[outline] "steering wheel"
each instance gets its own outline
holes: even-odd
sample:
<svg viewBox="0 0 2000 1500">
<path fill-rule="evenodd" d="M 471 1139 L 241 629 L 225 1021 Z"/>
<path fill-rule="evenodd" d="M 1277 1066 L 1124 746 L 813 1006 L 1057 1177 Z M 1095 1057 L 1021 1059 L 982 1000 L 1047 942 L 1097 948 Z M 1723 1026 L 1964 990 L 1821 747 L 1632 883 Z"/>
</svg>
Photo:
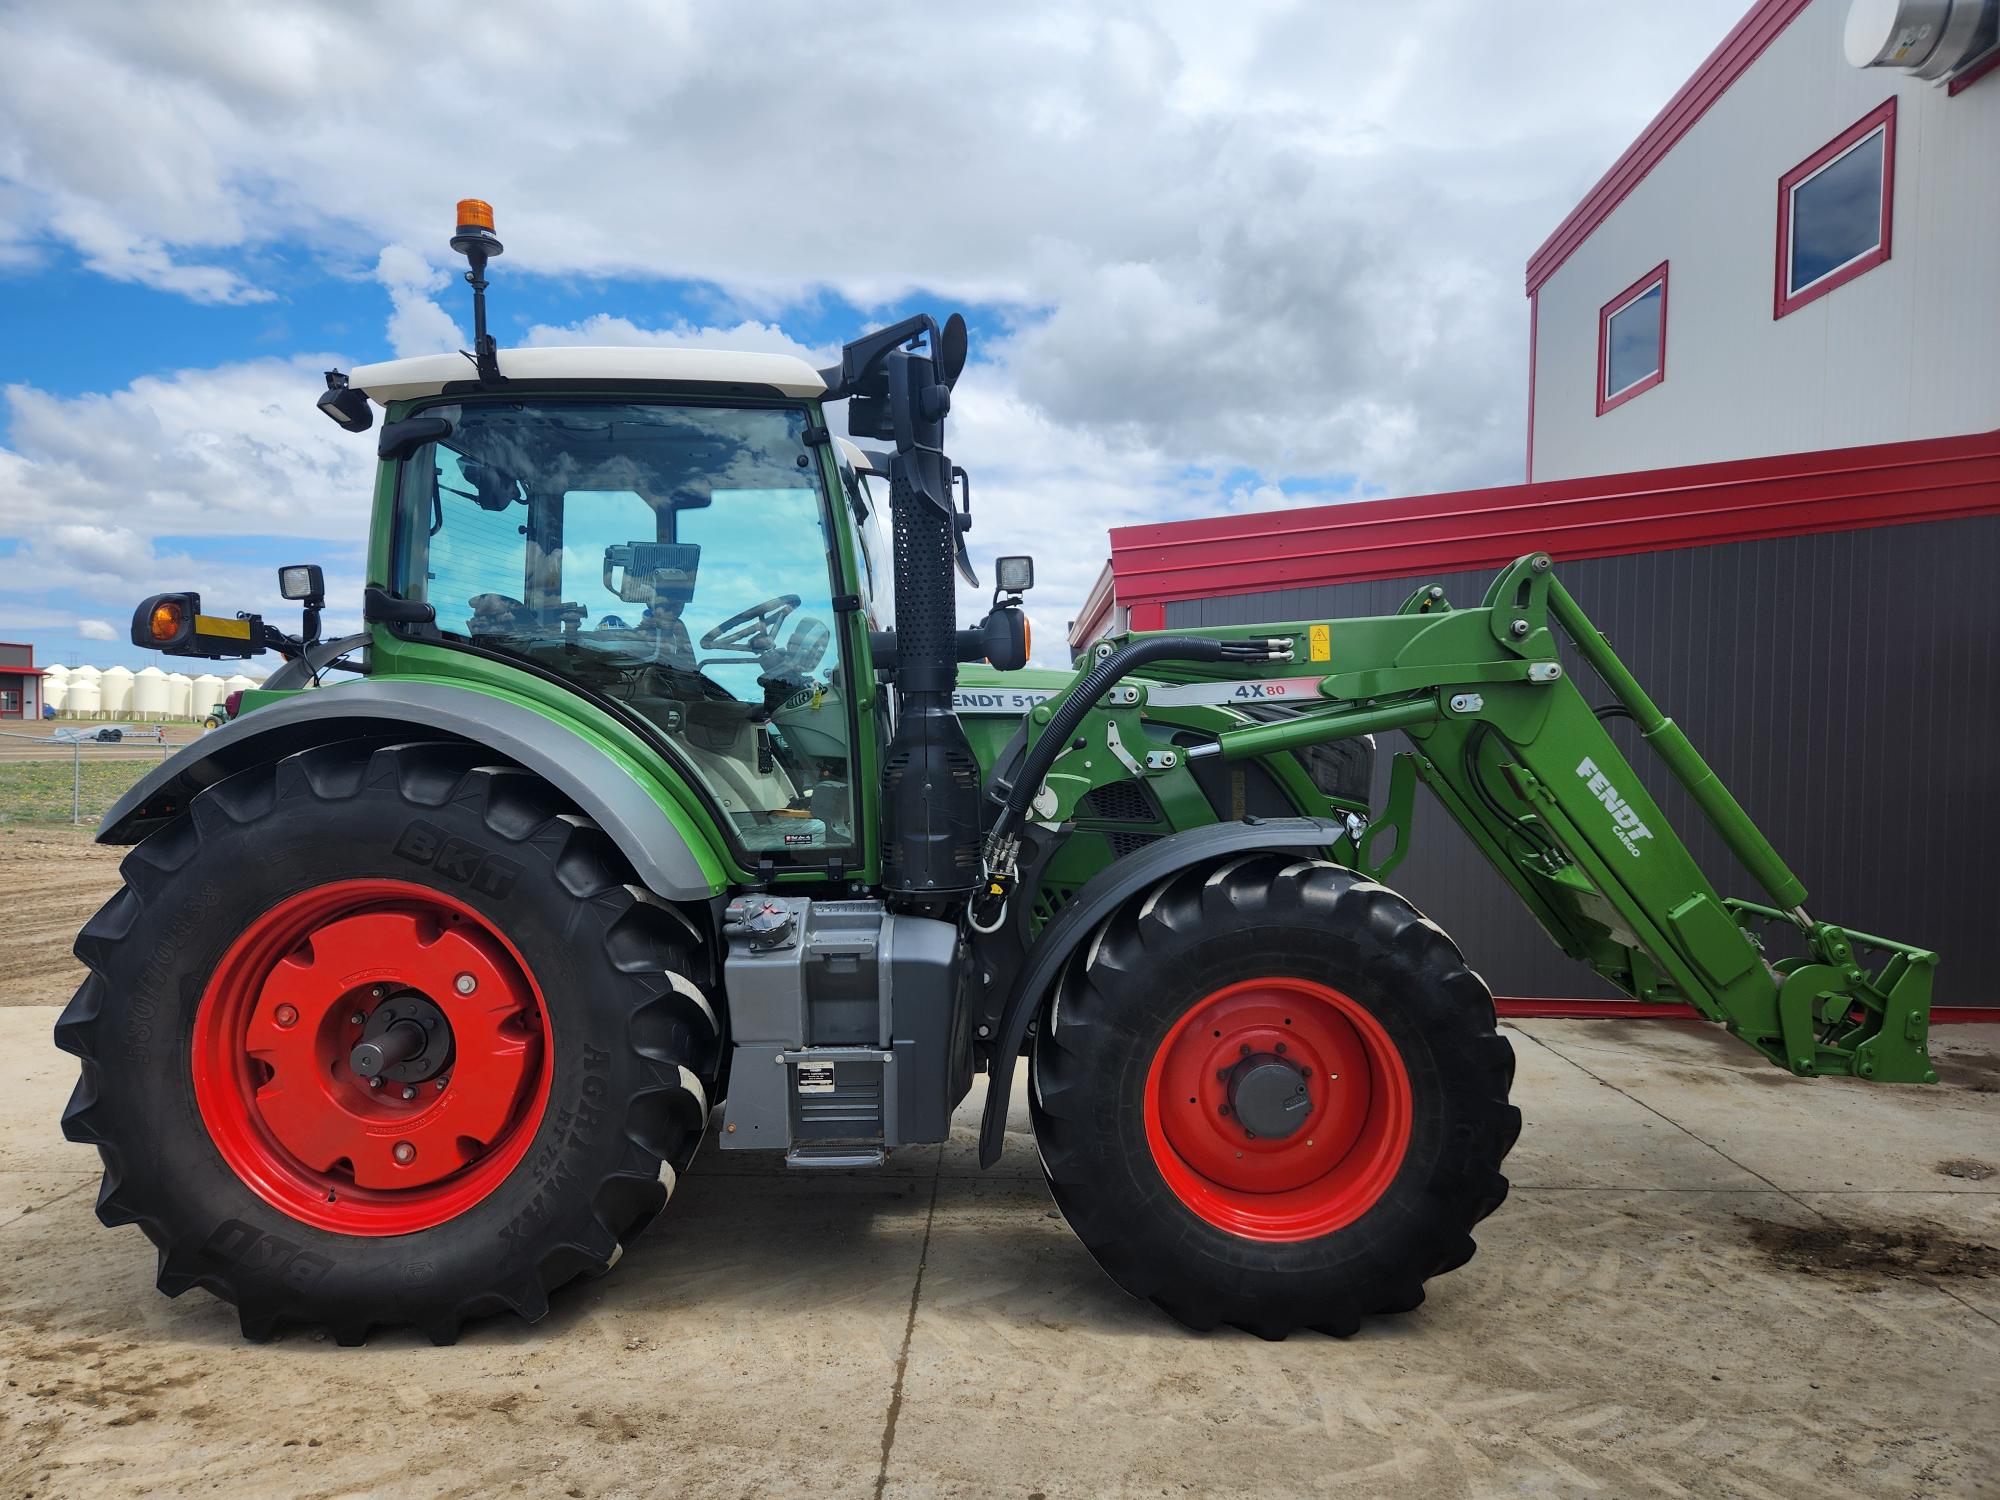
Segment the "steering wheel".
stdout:
<svg viewBox="0 0 2000 1500">
<path fill-rule="evenodd" d="M 774 597 L 729 617 L 705 633 L 698 642 L 702 650 L 738 650 L 760 654 L 775 646 L 777 629 L 801 603 L 800 595 L 788 594 Z"/>
</svg>

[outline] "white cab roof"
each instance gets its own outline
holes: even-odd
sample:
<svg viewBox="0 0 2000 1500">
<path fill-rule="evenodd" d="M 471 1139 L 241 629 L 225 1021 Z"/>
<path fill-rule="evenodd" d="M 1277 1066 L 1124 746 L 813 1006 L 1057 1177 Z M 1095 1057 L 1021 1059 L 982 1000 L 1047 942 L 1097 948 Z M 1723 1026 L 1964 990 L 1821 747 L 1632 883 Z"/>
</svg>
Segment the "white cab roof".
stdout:
<svg viewBox="0 0 2000 1500">
<path fill-rule="evenodd" d="M 502 348 L 497 355 L 502 376 L 519 381 L 594 380 L 612 384 L 641 381 L 755 385 L 796 397 L 822 396 L 827 387 L 817 372 L 803 361 L 791 355 L 685 348 L 615 346 Z M 446 384 L 476 379 L 471 361 L 461 352 L 414 357 L 359 366 L 350 375 L 350 384 L 381 404 L 442 393 Z"/>
</svg>

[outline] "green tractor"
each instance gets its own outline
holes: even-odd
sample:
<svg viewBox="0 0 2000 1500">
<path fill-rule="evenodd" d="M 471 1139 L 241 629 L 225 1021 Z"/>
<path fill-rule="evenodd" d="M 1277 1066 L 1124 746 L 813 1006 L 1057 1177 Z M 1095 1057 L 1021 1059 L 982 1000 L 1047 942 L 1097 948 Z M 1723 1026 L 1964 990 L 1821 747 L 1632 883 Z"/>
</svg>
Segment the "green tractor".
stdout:
<svg viewBox="0 0 2000 1500">
<path fill-rule="evenodd" d="M 121 889 L 76 940 L 88 974 L 55 1034 L 83 1063 L 63 1128 L 103 1157 L 99 1218 L 149 1235 L 167 1295 L 200 1286 L 235 1304 L 246 1335 L 323 1324 L 344 1344 L 397 1325 L 450 1341 L 466 1320 L 506 1309 L 535 1320 L 562 1283 L 606 1270 L 664 1207 L 709 1130 L 720 1150 L 776 1152 L 798 1170 L 853 1170 L 949 1137 L 953 1112 L 986 1074 L 980 1162 L 997 1159 L 1018 1069 L 1051 1193 L 1088 1250 L 1118 1284 L 1191 1326 L 1351 1334 L 1366 1315 L 1412 1309 L 1505 1196 L 1513 1058 L 1486 986 L 1444 932 L 1382 881 L 1406 849 L 1420 779 L 1563 949 L 1634 997 L 1683 1000 L 1792 1073 L 1934 1082 L 1925 1054 L 1933 954 L 1817 921 L 1799 882 L 1592 627 L 1540 552 L 1505 569 L 1477 609 L 1422 587 L 1392 616 L 1111 636 L 1067 672 L 1026 670 L 1028 558 L 1000 558 L 991 611 L 960 629 L 953 572 L 968 575 L 969 485 L 943 447 L 966 327 L 918 316 L 856 341 L 824 372 L 785 356 L 676 349 L 497 348 L 483 316 L 491 211 L 466 202 L 454 244 L 472 262 L 475 350 L 331 373 L 322 408 L 357 434 L 382 419 L 362 634 L 322 641 L 320 570 L 282 569 L 299 634 L 169 593 L 139 606 L 133 640 L 173 655 L 286 658 L 237 715 L 147 776 L 107 815 L 98 838 L 127 847 Z M 1764 889 L 1763 904 L 1719 896 L 1605 729 L 1623 714 Z M 1408 739 L 1371 806 L 1374 735 Z M 1576 682 L 1587 667 L 1613 700 L 1595 712 Z M 845 412 L 863 451 L 828 430 L 831 401 Z"/>
</svg>

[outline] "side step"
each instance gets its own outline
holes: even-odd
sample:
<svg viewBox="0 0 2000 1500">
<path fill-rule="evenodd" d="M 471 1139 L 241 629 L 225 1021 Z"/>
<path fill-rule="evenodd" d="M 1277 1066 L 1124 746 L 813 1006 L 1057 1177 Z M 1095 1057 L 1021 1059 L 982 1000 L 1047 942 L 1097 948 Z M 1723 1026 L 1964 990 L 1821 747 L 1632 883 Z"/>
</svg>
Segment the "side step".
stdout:
<svg viewBox="0 0 2000 1500">
<path fill-rule="evenodd" d="M 857 1145 L 816 1145 L 794 1147 L 787 1152 L 785 1160 L 788 1169 L 853 1169 L 879 1167 L 885 1163 L 888 1155 L 886 1148 Z"/>
</svg>

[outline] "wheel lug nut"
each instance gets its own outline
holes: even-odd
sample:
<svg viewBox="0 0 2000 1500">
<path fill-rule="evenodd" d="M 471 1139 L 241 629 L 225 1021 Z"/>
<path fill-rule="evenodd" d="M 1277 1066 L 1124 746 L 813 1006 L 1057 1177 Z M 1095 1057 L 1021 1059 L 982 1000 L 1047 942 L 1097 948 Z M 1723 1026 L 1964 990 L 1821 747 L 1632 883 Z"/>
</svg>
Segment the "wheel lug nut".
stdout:
<svg viewBox="0 0 2000 1500">
<path fill-rule="evenodd" d="M 475 992 L 477 988 L 477 981 L 474 975 L 468 972 L 458 974 L 454 981 L 454 988 L 460 995 L 469 995 Z"/>
<path fill-rule="evenodd" d="M 290 1004 L 282 1004 L 274 1011 L 274 1018 L 277 1025 L 282 1028 L 289 1028 L 296 1024 L 298 1019 L 298 1010 Z"/>
<path fill-rule="evenodd" d="M 1247 1044 L 1240 1044 L 1239 1051 L 1240 1055 L 1248 1057 L 1251 1053 L 1251 1047 Z"/>
<path fill-rule="evenodd" d="M 1284 1054 L 1287 1050 L 1286 1044 L 1280 1042 L 1276 1044 L 1274 1049 L 1277 1054 Z"/>
<path fill-rule="evenodd" d="M 399 1141 L 393 1148 L 393 1157 L 398 1164 L 406 1166 L 412 1163 L 417 1155 L 416 1148 L 409 1141 Z"/>
<path fill-rule="evenodd" d="M 401 1097 L 405 1100 L 411 1100 L 417 1097 L 418 1091 L 414 1085 L 410 1084 L 405 1084 L 401 1092 Z"/>
<path fill-rule="evenodd" d="M 384 987 L 378 985 L 371 988 L 371 996 L 376 999 L 382 998 L 385 993 Z"/>
<path fill-rule="evenodd" d="M 351 1025 L 360 1026 L 365 1024 L 367 1018 L 365 1013 L 359 1010 L 355 1010 L 349 1017 L 349 1022 Z"/>
<path fill-rule="evenodd" d="M 436 1080 L 435 1087 L 437 1091 L 442 1092 L 446 1087 L 448 1079 L 444 1077 L 440 1077 Z"/>
<path fill-rule="evenodd" d="M 379 1089 L 383 1087 L 384 1081 L 380 1076 L 373 1076 L 368 1081 L 370 1089 Z"/>
</svg>

